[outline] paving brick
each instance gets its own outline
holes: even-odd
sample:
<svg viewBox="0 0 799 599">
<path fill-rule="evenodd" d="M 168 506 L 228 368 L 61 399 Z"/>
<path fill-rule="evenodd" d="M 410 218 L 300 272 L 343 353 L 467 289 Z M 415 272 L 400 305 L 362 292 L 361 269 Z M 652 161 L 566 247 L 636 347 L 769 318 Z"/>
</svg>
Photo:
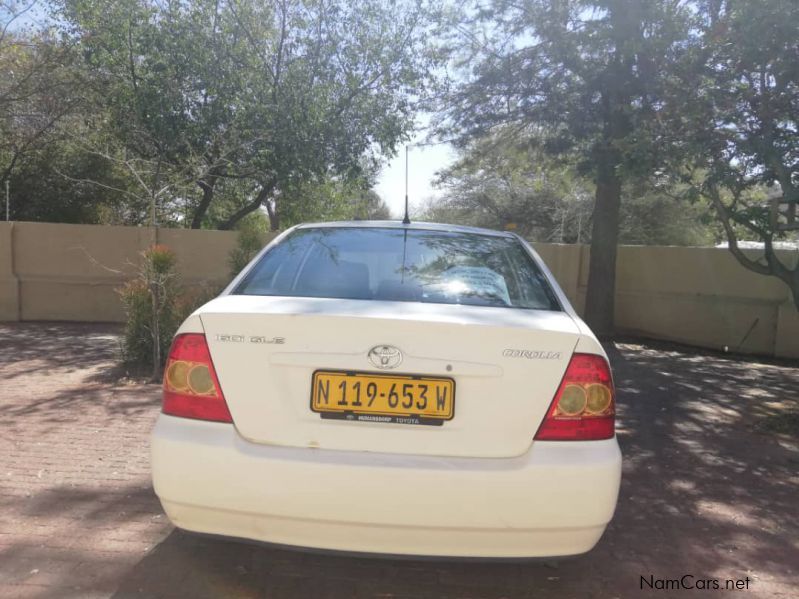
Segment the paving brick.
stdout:
<svg viewBox="0 0 799 599">
<path fill-rule="evenodd" d="M 618 344 L 609 348 L 619 390 L 620 438 L 626 460 L 619 505 L 614 522 L 595 551 L 559 565 L 380 559 L 313 554 L 204 538 L 174 530 L 162 512 L 150 482 L 148 434 L 159 411 L 160 387 L 123 380 L 116 369 L 119 327 L 104 325 L 25 323 L 0 326 L 0 596 L 45 599 L 154 597 L 313 598 L 472 598 L 638 598 L 642 574 L 674 578 L 686 574 L 755 579 L 746 597 L 793 597 L 799 587 L 799 519 L 795 518 L 799 485 L 795 440 L 761 433 L 752 420 L 777 415 L 781 409 L 795 409 L 799 391 L 799 370 L 785 365 L 735 359 L 666 346 Z M 708 596 L 684 591 L 679 597 Z"/>
</svg>

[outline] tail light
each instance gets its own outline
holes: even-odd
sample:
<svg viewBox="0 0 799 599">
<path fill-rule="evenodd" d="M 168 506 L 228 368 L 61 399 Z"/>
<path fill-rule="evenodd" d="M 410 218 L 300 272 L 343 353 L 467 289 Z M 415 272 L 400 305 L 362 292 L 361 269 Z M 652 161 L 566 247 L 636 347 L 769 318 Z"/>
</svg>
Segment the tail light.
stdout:
<svg viewBox="0 0 799 599">
<path fill-rule="evenodd" d="M 233 422 L 217 378 L 206 340 L 203 334 L 190 333 L 178 335 L 172 343 L 164 375 L 162 410 L 164 414 L 181 417 L 220 422 Z"/>
<path fill-rule="evenodd" d="M 608 439 L 614 437 L 615 421 L 615 395 L 610 369 L 606 359 L 599 355 L 575 353 L 572 357 L 559 388 L 535 437 L 536 440 L 593 440 Z"/>
</svg>

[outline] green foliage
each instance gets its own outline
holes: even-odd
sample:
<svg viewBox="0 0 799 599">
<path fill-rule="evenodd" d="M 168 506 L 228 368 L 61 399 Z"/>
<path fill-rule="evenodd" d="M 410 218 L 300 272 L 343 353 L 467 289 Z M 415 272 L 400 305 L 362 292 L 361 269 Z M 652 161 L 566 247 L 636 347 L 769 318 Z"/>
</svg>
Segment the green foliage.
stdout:
<svg viewBox="0 0 799 599">
<path fill-rule="evenodd" d="M 622 188 L 636 179 L 652 176 L 678 150 L 660 116 L 672 95 L 680 91 L 671 81 L 690 31 L 692 11 L 682 2 L 627 0 L 579 0 L 571 2 L 490 0 L 464 3 L 453 9 L 455 23 L 445 23 L 450 36 L 449 46 L 460 80 L 446 96 L 438 134 L 456 138 L 461 144 L 490 135 L 501 127 L 516 134 L 519 140 L 539 139 L 544 152 L 567 159 L 579 173 L 588 177 L 595 186 L 595 208 L 592 221 L 592 241 L 585 318 L 600 336 L 613 333 L 616 252 Z"/>
<path fill-rule="evenodd" d="M 689 203 L 664 190 L 653 190 L 649 185 L 634 185 L 624 189 L 625 200 L 621 206 L 619 242 L 624 245 L 697 246 L 712 246 L 718 241 L 719 231 L 709 212 L 708 204 L 704 201 Z"/>
<path fill-rule="evenodd" d="M 131 367 L 144 368 L 148 367 L 152 364 L 153 348 L 153 341 L 151 329 L 151 324 L 153 308 L 149 287 L 140 278 L 124 284 L 118 291 L 126 314 L 126 320 L 122 350 L 123 361 Z"/>
<path fill-rule="evenodd" d="M 108 111 L 107 128 L 119 145 L 113 152 L 95 143 L 93 150 L 130 173 L 138 200 L 156 204 L 161 222 L 177 210 L 189 226 L 233 227 L 242 217 L 264 205 L 269 211 L 273 230 L 279 228 L 282 214 L 291 214 L 295 187 L 333 180 L 346 181 L 374 171 L 382 156 L 392 154 L 411 128 L 414 103 L 424 94 L 430 63 L 424 33 L 426 12 L 421 0 L 348 2 L 343 0 L 321 3 L 292 0 L 275 4 L 251 0 L 220 2 L 213 0 L 155 2 L 151 0 L 62 0 L 58 18 L 65 40 L 79 51 L 100 110 Z"/>
<path fill-rule="evenodd" d="M 672 169 L 672 173 L 710 202 L 729 242 L 730 251 L 742 265 L 757 273 L 777 277 L 792 289 L 795 304 L 799 309 L 799 265 L 784 263 L 773 247 L 774 240 L 796 238 L 799 230 L 799 145 L 797 138 L 799 119 L 799 3 L 781 0 L 761 0 L 756 2 L 728 2 L 698 3 L 695 28 L 697 35 L 690 40 L 679 82 L 684 92 L 674 98 L 669 125 L 681 139 L 685 150 L 682 164 Z M 760 241 L 765 249 L 760 259 L 753 259 L 738 249 L 738 238 Z"/>
<path fill-rule="evenodd" d="M 519 133 L 522 140 L 530 137 L 540 140 L 542 150 L 565 158 L 582 173 L 596 179 L 604 168 L 613 168 L 619 178 L 647 175 L 668 156 L 667 131 L 660 124 L 658 115 L 664 101 L 677 91 L 670 80 L 679 64 L 681 45 L 689 33 L 691 12 L 684 3 L 631 0 L 583 0 L 554 3 L 548 0 L 533 0 L 521 3 L 492 0 L 486 3 L 466 2 L 444 24 L 443 36 L 448 37 L 453 61 L 462 78 L 446 98 L 438 130 L 465 142 L 492 134 L 498 126 Z"/>
<path fill-rule="evenodd" d="M 499 132 L 488 138 L 478 139 L 462 151 L 458 161 L 439 175 L 438 184 L 444 191 L 444 195 L 431 201 L 424 216 L 426 220 L 457 223 L 499 229 L 511 229 L 530 240 L 563 243 L 590 243 L 594 185 L 565 161 L 554 159 L 542 150 L 536 140 L 518 143 L 514 136 L 507 136 Z M 715 232 L 707 217 L 707 202 L 699 201 L 690 204 L 678 198 L 679 194 L 674 188 L 655 189 L 644 179 L 625 185 L 622 191 L 625 200 L 621 206 L 619 239 L 622 244 L 645 245 L 711 245 L 716 241 Z"/>
<path fill-rule="evenodd" d="M 375 190 L 369 189 L 355 196 L 355 209 L 353 217 L 363 220 L 388 220 L 392 218 L 391 210 L 383 198 Z"/>
<path fill-rule="evenodd" d="M 123 360 L 133 367 L 152 367 L 152 378 L 156 378 L 168 351 L 172 335 L 179 325 L 176 303 L 179 291 L 178 276 L 176 270 L 176 257 L 168 247 L 156 245 L 142 253 L 142 264 L 137 278 L 129 282 L 118 290 L 126 313 L 126 323 L 123 341 Z"/>
<path fill-rule="evenodd" d="M 283 191 L 288 197 L 282 197 L 284 210 L 281 214 L 281 221 L 286 228 L 304 222 L 362 219 L 377 220 L 390 218 L 390 211 L 385 203 L 375 191 L 365 188 L 366 182 L 362 180 L 352 181 L 329 180 L 317 183 L 296 184 Z M 238 234 L 236 247 L 230 252 L 229 261 L 231 277 L 235 277 L 255 256 L 265 245 L 270 228 L 270 222 L 261 211 L 247 214 L 237 225 Z"/>
<path fill-rule="evenodd" d="M 269 223 L 262 213 L 251 213 L 238 223 L 238 231 L 237 244 L 230 253 L 229 260 L 231 278 L 235 277 L 255 256 L 265 245 L 269 229 Z"/>
<path fill-rule="evenodd" d="M 761 0 L 757 2 L 725 2 L 704 4 L 697 20 L 699 34 L 693 41 L 680 82 L 687 91 L 675 101 L 675 110 L 680 116 L 672 125 L 681 124 L 679 132 L 694 153 L 690 155 L 691 166 L 702 171 L 702 185 L 727 188 L 734 196 L 745 190 L 760 187 L 774 188 L 788 199 L 799 199 L 799 146 L 796 135 L 799 118 L 799 47 L 799 4 L 782 0 Z M 763 205 L 743 203 L 739 208 L 745 214 L 757 215 Z"/>
<path fill-rule="evenodd" d="M 40 154 L 60 139 L 59 128 L 74 112 L 82 100 L 75 87 L 76 72 L 68 49 L 59 44 L 46 33 L 31 31 L 30 27 L 17 22 L 18 17 L 24 21 L 25 8 L 31 4 L 11 1 L 0 5 L 0 188 L 33 160 L 38 160 L 40 167 L 43 163 Z M 15 180 L 14 190 L 21 183 Z"/>
<path fill-rule="evenodd" d="M 0 113 L 0 188 L 10 177 L 13 218 L 45 220 L 231 228 L 243 217 L 265 206 L 276 231 L 285 212 L 290 221 L 349 213 L 350 202 L 340 188 L 361 186 L 409 133 L 416 104 L 425 96 L 433 62 L 426 37 L 428 0 L 307 2 L 299 0 L 268 4 L 257 0 L 183 2 L 172 0 L 52 0 L 45 9 L 52 14 L 46 28 L 33 26 L 21 15 L 29 3 L 9 1 L 0 12 Z M 309 200 L 298 188 L 322 189 Z"/>
<path fill-rule="evenodd" d="M 102 157 L 86 152 L 70 139 L 51 139 L 47 145 L 19 161 L 9 176 L 11 199 L 11 220 L 99 224 L 121 224 L 134 225 L 147 221 L 147 204 L 134 202 L 126 192 L 129 183 L 124 174 L 114 169 Z M 65 120 L 63 126 L 73 126 L 71 120 Z"/>
<path fill-rule="evenodd" d="M 390 211 L 385 203 L 376 192 L 368 188 L 368 181 L 362 178 L 356 179 L 328 179 L 317 182 L 296 183 L 284 190 L 285 197 L 281 198 L 282 206 L 280 216 L 281 226 L 286 227 L 305 222 L 360 219 L 365 220 L 377 220 L 390 218 Z"/>
<path fill-rule="evenodd" d="M 117 290 L 120 296 L 126 315 L 126 321 L 122 345 L 123 362 L 133 371 L 140 372 L 149 369 L 153 381 L 158 379 L 166 359 L 172 339 L 179 326 L 191 312 L 214 297 L 218 291 L 204 286 L 187 289 L 181 285 L 176 267 L 176 256 L 167 246 L 155 245 L 142 253 L 142 260 L 138 276 Z"/>
<path fill-rule="evenodd" d="M 514 136 L 506 135 L 501 131 L 489 137 L 478 139 L 460 151 L 460 159 L 453 165 L 439 174 L 437 185 L 445 190 L 443 197 L 430 201 L 424 219 L 501 229 L 510 228 L 529 239 L 567 243 L 584 242 L 590 240 L 590 220 L 593 201 L 591 185 L 571 167 L 563 162 L 554 160 L 532 143 L 519 143 Z"/>
</svg>

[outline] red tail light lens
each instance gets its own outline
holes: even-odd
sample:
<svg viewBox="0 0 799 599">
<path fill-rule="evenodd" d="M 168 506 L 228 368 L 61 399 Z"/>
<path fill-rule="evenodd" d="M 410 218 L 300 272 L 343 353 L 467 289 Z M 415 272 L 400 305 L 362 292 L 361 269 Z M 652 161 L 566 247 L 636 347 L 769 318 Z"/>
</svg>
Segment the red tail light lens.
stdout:
<svg viewBox="0 0 799 599">
<path fill-rule="evenodd" d="M 536 440 L 597 440 L 613 438 L 615 430 L 615 396 L 611 372 L 608 363 L 602 356 L 578 353 L 573 355 L 559 388 L 535 437 Z"/>
<path fill-rule="evenodd" d="M 206 340 L 203 334 L 190 333 L 177 336 L 172 343 L 164 374 L 162 410 L 164 414 L 202 420 L 231 423 L 232 419 L 217 378 Z"/>
</svg>

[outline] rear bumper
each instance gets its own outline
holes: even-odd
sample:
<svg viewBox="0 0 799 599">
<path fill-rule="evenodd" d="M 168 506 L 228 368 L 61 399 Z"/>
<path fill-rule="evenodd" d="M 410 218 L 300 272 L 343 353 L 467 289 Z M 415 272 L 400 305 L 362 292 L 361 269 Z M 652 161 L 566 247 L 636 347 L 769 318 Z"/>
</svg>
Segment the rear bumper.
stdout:
<svg viewBox="0 0 799 599">
<path fill-rule="evenodd" d="M 507 459 L 452 458 L 278 447 L 250 443 L 239 436 L 232 425 L 175 418 L 161 414 L 152 435 L 152 463 L 154 487 L 170 520 L 178 527 L 193 531 L 289 545 L 346 551 L 422 555 L 486 557 L 537 557 L 573 555 L 586 552 L 596 544 L 614 512 L 620 482 L 621 456 L 616 440 L 585 442 L 538 442 L 523 456 Z"/>
</svg>

